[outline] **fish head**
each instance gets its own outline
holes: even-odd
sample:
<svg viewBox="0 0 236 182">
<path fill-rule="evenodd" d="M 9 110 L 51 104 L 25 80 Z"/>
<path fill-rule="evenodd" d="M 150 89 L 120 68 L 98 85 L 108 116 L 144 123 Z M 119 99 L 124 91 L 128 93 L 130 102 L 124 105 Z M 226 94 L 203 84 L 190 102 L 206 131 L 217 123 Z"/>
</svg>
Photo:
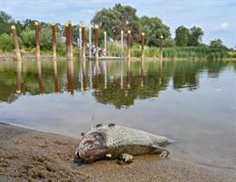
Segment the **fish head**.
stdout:
<svg viewBox="0 0 236 182">
<path fill-rule="evenodd" d="M 80 142 L 76 152 L 78 156 L 86 161 L 91 162 L 95 161 L 102 158 L 106 155 L 107 150 L 105 134 L 104 134 L 100 132 L 94 131 L 95 132 L 91 132 L 83 136 L 83 137 Z"/>
</svg>

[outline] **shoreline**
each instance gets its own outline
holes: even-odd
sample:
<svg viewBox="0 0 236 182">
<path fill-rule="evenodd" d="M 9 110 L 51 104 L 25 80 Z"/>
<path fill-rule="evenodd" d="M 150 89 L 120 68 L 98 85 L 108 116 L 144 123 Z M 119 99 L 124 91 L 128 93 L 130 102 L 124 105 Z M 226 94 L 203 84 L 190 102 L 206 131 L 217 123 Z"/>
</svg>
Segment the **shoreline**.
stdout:
<svg viewBox="0 0 236 182">
<path fill-rule="evenodd" d="M 12 125 L 3 123 L 0 122 L 0 181 L 45 181 L 125 181 L 194 181 L 215 181 L 213 182 L 222 181 L 232 182 L 236 180 L 236 173 L 232 170 L 220 169 L 193 163 L 186 161 L 179 161 L 171 158 L 169 159 L 164 159 L 157 155 L 151 155 L 135 156 L 134 162 L 128 165 L 118 165 L 115 160 L 98 161 L 94 163 L 81 165 L 74 159 L 74 152 L 79 140 L 73 138 L 57 134 L 47 133 Z M 171 155 L 175 155 L 173 151 Z"/>
</svg>

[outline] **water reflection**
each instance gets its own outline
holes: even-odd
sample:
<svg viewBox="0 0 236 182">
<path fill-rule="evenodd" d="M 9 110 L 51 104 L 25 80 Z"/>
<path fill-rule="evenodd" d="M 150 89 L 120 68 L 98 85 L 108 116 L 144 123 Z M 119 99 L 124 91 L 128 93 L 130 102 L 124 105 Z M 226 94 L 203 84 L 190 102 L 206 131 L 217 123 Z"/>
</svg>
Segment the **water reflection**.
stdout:
<svg viewBox="0 0 236 182">
<path fill-rule="evenodd" d="M 17 73 L 16 88 L 16 93 L 19 94 L 21 93 L 22 83 L 22 77 L 23 67 L 22 63 L 23 65 L 22 61 L 17 61 Z"/>
<path fill-rule="evenodd" d="M 28 93 L 34 95 L 45 93 L 62 93 L 66 90 L 70 95 L 74 95 L 74 92 L 81 92 L 92 91 L 92 94 L 98 102 L 105 104 L 111 104 L 118 108 L 125 107 L 133 105 L 135 100 L 140 99 L 145 99 L 159 96 L 160 91 L 165 90 L 167 86 L 172 84 L 173 88 L 180 91 L 187 88 L 188 90 L 193 91 L 199 87 L 199 76 L 202 72 L 206 72 L 210 78 L 217 78 L 223 70 L 227 67 L 235 68 L 235 62 L 222 62 L 224 61 L 210 62 L 203 61 L 195 62 L 188 61 L 176 62 L 165 62 L 161 63 L 153 61 L 87 61 L 77 61 L 69 60 L 64 62 L 62 61 L 43 62 L 39 61 L 35 62 L 18 62 L 10 64 L 0 64 L 0 84 L 1 88 L 0 95 L 0 100 L 5 101 L 14 100 L 15 96 L 13 98 L 13 94 L 22 92 L 23 94 Z M 23 73 L 23 63 L 25 71 Z M 34 69 L 36 64 L 38 69 Z M 11 80 L 17 80 L 12 82 Z"/>
<path fill-rule="evenodd" d="M 67 90 L 70 95 L 74 95 L 74 69 L 73 60 L 68 60 L 67 63 Z"/>
<path fill-rule="evenodd" d="M 41 61 L 40 60 L 35 62 L 37 62 L 37 67 L 38 81 L 38 86 L 39 94 L 42 94 L 43 92 L 43 87 L 42 74 L 42 70 Z"/>
<path fill-rule="evenodd" d="M 54 84 L 54 92 L 57 94 L 59 91 L 59 84 L 58 81 L 59 83 L 58 78 L 58 68 L 57 61 L 55 60 L 53 60 L 53 70 Z"/>
</svg>

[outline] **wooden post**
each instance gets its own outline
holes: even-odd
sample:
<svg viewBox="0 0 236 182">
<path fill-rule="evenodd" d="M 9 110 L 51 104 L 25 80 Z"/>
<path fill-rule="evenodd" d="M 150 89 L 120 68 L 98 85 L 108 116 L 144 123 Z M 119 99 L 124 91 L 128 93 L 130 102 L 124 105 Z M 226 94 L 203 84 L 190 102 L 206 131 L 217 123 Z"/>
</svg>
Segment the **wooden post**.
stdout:
<svg viewBox="0 0 236 182">
<path fill-rule="evenodd" d="M 144 39 L 145 33 L 142 33 L 141 36 L 141 47 L 142 55 L 142 59 L 144 59 L 144 50 L 145 40 Z"/>
<path fill-rule="evenodd" d="M 19 45 L 18 38 L 15 25 L 12 25 L 11 27 L 13 38 L 15 48 L 16 56 L 17 61 L 21 61 L 21 55 Z"/>
<path fill-rule="evenodd" d="M 160 40 L 160 62 L 164 61 L 163 60 L 163 35 L 161 35 Z"/>
<path fill-rule="evenodd" d="M 98 50 L 99 46 L 98 48 L 99 44 L 99 34 L 98 25 L 95 25 L 94 28 L 94 39 L 96 51 L 95 56 L 95 60 L 98 60 L 98 56 L 99 58 L 98 54 Z"/>
<path fill-rule="evenodd" d="M 40 59 L 40 48 L 39 33 L 39 23 L 37 22 L 35 22 L 35 27 L 34 25 L 35 29 L 35 37 L 36 51 L 36 60 L 39 61 Z"/>
<path fill-rule="evenodd" d="M 65 24 L 65 28 L 66 42 L 67 58 L 67 60 L 72 60 L 73 58 L 73 54 L 72 39 L 72 24 L 69 20 L 69 22 Z"/>
<path fill-rule="evenodd" d="M 55 23 L 52 23 L 51 27 L 52 35 L 52 48 L 53 56 L 53 60 L 56 60 L 56 55 L 57 57 L 56 52 L 56 27 Z"/>
<path fill-rule="evenodd" d="M 127 39 L 127 57 L 129 61 L 131 56 L 130 50 L 131 46 L 131 32 L 132 31 L 128 30 Z"/>
<path fill-rule="evenodd" d="M 82 29 L 82 55 L 84 61 L 86 58 L 86 48 L 87 38 L 86 31 L 86 27 L 83 25 L 81 29 Z"/>
</svg>

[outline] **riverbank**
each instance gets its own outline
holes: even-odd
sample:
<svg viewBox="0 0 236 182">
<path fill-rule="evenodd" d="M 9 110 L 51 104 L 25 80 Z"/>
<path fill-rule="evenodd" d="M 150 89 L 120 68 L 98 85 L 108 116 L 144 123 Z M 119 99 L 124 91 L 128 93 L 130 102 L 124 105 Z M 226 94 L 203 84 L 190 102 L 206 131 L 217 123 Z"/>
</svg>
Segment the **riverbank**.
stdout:
<svg viewBox="0 0 236 182">
<path fill-rule="evenodd" d="M 41 132 L 33 130 L 0 123 L 0 181 L 40 181 L 115 181 L 178 181 L 189 181 L 196 182 L 200 181 L 213 182 L 222 181 L 227 182 L 236 181 L 236 174 L 233 170 L 219 169 L 182 161 L 173 160 L 171 156 L 170 159 L 162 159 L 157 155 L 151 155 L 137 156 L 132 164 L 126 165 L 118 165 L 115 160 L 113 161 L 101 161 L 90 164 L 79 164 L 74 158 L 74 153 L 78 140 L 68 137 L 60 135 Z M 172 155 L 174 155 L 174 151 L 172 151 Z"/>
</svg>

